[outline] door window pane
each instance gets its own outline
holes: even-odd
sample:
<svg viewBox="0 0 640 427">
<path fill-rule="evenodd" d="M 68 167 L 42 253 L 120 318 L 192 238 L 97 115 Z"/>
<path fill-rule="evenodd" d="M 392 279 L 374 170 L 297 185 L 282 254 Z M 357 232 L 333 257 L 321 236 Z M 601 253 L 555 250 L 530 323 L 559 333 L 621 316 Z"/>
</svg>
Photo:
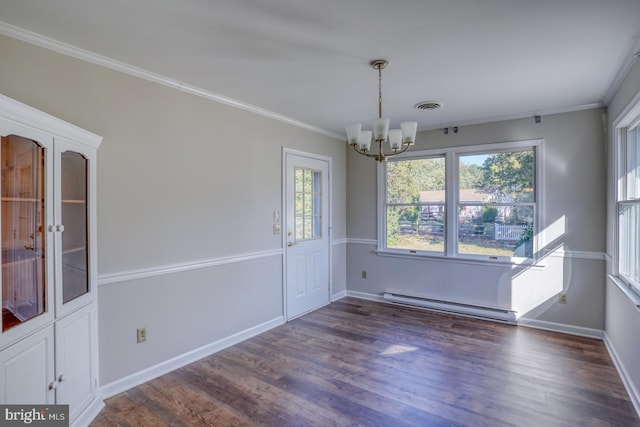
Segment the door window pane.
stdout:
<svg viewBox="0 0 640 427">
<path fill-rule="evenodd" d="M 88 213 L 87 194 L 87 160 L 81 155 L 74 152 L 68 151 L 62 153 L 61 160 L 62 223 L 65 229 L 62 234 L 62 259 L 63 303 L 67 303 L 77 297 L 89 292 L 88 269 L 88 223 L 87 219 Z"/>
<path fill-rule="evenodd" d="M 15 135 L 2 137 L 0 157 L 2 173 L 1 199 L 2 203 L 2 324 L 3 332 L 10 328 L 27 321 L 47 311 L 45 272 L 45 236 L 43 232 L 45 215 L 44 184 L 44 166 L 45 150 L 34 141 Z"/>
<path fill-rule="evenodd" d="M 322 213 L 321 197 L 322 193 L 321 178 L 321 171 L 296 167 L 294 171 L 295 205 L 295 235 L 296 241 L 308 240 L 321 238 L 322 222 Z"/>
</svg>

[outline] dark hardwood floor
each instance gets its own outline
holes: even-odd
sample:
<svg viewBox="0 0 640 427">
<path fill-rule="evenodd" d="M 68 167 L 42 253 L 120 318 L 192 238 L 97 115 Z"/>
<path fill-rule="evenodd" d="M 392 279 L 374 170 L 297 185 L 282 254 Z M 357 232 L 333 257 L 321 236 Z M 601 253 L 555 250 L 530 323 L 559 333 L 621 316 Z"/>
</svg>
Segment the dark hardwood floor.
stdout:
<svg viewBox="0 0 640 427">
<path fill-rule="evenodd" d="M 109 399 L 105 408 L 92 423 L 93 427 L 112 426 L 408 426 L 640 426 L 640 422 L 603 343 L 597 340 L 423 311 L 349 298 L 345 298 L 328 306 Z"/>
</svg>

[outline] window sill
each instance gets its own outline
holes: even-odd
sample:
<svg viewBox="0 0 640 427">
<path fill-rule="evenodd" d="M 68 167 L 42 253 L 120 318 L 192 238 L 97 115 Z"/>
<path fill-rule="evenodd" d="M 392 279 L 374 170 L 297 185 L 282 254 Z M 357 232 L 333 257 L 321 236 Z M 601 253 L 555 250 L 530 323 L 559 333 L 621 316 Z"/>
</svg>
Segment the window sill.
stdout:
<svg viewBox="0 0 640 427">
<path fill-rule="evenodd" d="M 383 250 L 376 250 L 375 253 L 380 256 L 408 259 L 440 261 L 462 264 L 479 265 L 479 266 L 500 268 L 523 269 L 542 269 L 547 266 L 540 260 L 524 259 L 520 261 L 512 260 L 482 258 L 458 256 L 453 257 L 426 253 L 413 253 L 393 251 Z"/>
<path fill-rule="evenodd" d="M 633 304 L 638 308 L 640 308 L 640 296 L 628 285 L 622 280 L 618 277 L 611 274 L 607 274 L 608 278 L 619 288 L 626 297 L 630 299 Z"/>
</svg>

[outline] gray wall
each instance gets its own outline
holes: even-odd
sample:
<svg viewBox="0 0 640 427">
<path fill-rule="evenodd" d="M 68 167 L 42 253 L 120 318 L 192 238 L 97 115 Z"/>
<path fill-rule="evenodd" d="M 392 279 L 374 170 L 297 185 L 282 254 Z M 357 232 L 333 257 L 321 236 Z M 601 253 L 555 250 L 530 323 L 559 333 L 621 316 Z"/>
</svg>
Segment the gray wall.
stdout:
<svg viewBox="0 0 640 427">
<path fill-rule="evenodd" d="M 636 403 L 636 408 L 640 409 L 640 362 L 638 358 L 640 351 L 640 337 L 638 333 L 640 322 L 640 311 L 636 306 L 608 276 L 606 282 L 606 313 L 605 330 L 607 342 L 610 348 L 617 358 L 618 365 Z M 609 129 L 609 169 L 612 173 L 608 174 L 608 190 L 607 253 L 610 260 L 615 250 L 614 243 L 617 217 L 615 205 L 615 190 L 613 170 L 614 160 L 614 140 L 612 130 L 613 125 L 629 104 L 640 92 L 640 63 L 636 62 L 634 66 L 618 90 L 608 107 Z M 612 266 L 608 262 L 607 273 L 612 273 Z"/>
<path fill-rule="evenodd" d="M 543 249 L 552 253 L 536 268 L 519 268 L 427 258 L 423 259 L 394 258 L 376 255 L 376 168 L 374 162 L 350 151 L 347 161 L 347 226 L 350 238 L 347 251 L 347 290 L 375 295 L 391 291 L 455 302 L 513 309 L 539 327 L 550 324 L 567 325 L 570 330 L 589 334 L 604 329 L 605 199 L 605 109 L 592 109 L 582 111 L 545 116 L 539 125 L 531 118 L 460 127 L 459 133 L 445 135 L 439 130 L 419 133 L 415 150 L 544 138 L 544 207 L 542 227 L 548 235 L 548 246 Z M 567 305 L 557 303 L 557 293 L 567 291 Z M 361 279 L 361 270 L 367 270 L 367 279 Z"/>
<path fill-rule="evenodd" d="M 98 163 L 98 275 L 102 284 L 99 289 L 100 355 L 101 383 L 107 384 L 177 356 L 282 316 L 282 264 L 281 237 L 272 233 L 273 211 L 282 208 L 282 146 L 332 157 L 333 293 L 345 291 L 346 198 L 345 193 L 346 158 L 343 142 L 249 112 L 244 111 L 8 38 L 0 35 L 0 52 L 4 62 L 0 70 L 0 93 L 103 136 Z M 166 270 L 204 261 L 212 263 L 209 267 L 162 274 Z M 135 344 L 136 327 L 147 327 L 148 342 Z M 238 256 L 239 262 L 215 262 Z"/>
</svg>

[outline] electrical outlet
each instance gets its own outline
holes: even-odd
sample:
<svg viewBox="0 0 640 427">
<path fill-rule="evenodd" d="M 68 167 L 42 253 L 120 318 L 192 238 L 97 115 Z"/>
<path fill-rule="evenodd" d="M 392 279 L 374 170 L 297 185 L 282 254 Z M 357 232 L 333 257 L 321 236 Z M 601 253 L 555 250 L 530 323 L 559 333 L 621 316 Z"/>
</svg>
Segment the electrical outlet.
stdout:
<svg viewBox="0 0 640 427">
<path fill-rule="evenodd" d="M 273 234 L 275 235 L 279 235 L 281 232 L 281 228 L 280 224 L 274 224 L 273 227 Z"/>
<path fill-rule="evenodd" d="M 366 270 L 362 270 L 361 275 L 362 278 L 365 279 L 367 278 L 367 272 Z"/>
<path fill-rule="evenodd" d="M 145 342 L 147 337 L 146 332 L 146 328 L 142 327 L 144 328 L 138 328 L 137 331 L 137 343 L 140 343 Z"/>
<path fill-rule="evenodd" d="M 564 292 L 563 292 L 559 294 L 559 297 L 558 302 L 561 304 L 567 304 L 567 294 Z"/>
</svg>

